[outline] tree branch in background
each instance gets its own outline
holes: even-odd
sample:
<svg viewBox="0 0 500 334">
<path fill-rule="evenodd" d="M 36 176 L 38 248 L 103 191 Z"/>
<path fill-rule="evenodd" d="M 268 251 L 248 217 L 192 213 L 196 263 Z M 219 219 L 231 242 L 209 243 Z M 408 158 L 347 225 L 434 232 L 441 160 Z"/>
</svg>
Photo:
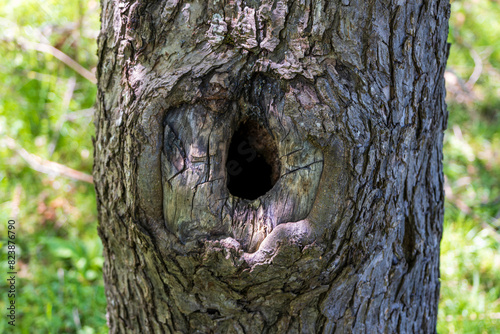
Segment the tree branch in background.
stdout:
<svg viewBox="0 0 500 334">
<path fill-rule="evenodd" d="M 86 108 L 88 109 L 84 109 L 71 112 L 66 114 L 65 117 L 67 121 L 72 122 L 76 121 L 78 119 L 87 117 L 89 118 L 93 117 L 95 110 L 94 108 Z"/>
<path fill-rule="evenodd" d="M 51 175 L 58 175 L 93 184 L 93 177 L 90 175 L 73 169 L 59 163 L 47 160 L 44 159 L 27 151 L 18 144 L 13 138 L 6 136 L 4 140 L 8 148 L 16 152 L 29 164 L 31 168 L 39 172 Z"/>
<path fill-rule="evenodd" d="M 471 90 L 481 75 L 483 68 L 483 63 L 481 58 L 477 51 L 473 48 L 468 46 L 466 46 L 469 50 L 469 52 L 475 64 L 473 72 L 466 83 L 466 86 Z"/>
<path fill-rule="evenodd" d="M 79 74 L 94 84 L 98 83 L 97 82 L 95 75 L 70 57 L 58 49 L 48 44 L 45 44 L 19 40 L 20 44 L 27 48 L 36 50 L 42 52 L 48 53 L 52 55 L 74 70 Z"/>
</svg>

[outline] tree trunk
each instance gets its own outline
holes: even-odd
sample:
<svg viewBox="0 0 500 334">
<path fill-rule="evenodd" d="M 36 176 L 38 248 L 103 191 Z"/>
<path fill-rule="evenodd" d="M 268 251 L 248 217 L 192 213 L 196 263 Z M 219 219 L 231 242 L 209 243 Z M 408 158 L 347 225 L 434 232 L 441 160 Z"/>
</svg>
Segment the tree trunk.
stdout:
<svg viewBox="0 0 500 334">
<path fill-rule="evenodd" d="M 442 140 L 447 118 L 443 75 L 448 52 L 447 38 L 449 9 L 448 1 L 203 0 L 102 1 L 102 28 L 98 39 L 99 55 L 94 174 L 100 219 L 99 233 L 104 245 L 104 274 L 108 305 L 108 323 L 112 333 L 435 333 L 439 290 L 439 245 L 442 233 L 443 203 Z"/>
</svg>

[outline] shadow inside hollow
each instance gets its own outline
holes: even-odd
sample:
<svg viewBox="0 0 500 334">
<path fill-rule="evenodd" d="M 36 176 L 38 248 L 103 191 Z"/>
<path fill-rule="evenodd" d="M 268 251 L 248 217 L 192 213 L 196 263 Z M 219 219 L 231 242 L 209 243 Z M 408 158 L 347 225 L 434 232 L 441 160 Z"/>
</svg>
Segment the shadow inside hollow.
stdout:
<svg viewBox="0 0 500 334">
<path fill-rule="evenodd" d="M 226 165 L 228 180 L 227 186 L 230 193 L 235 196 L 245 199 L 253 200 L 263 195 L 272 189 L 278 178 L 279 172 L 279 161 L 277 158 L 277 149 L 271 136 L 266 129 L 254 121 L 246 121 L 240 126 L 231 139 Z"/>
</svg>

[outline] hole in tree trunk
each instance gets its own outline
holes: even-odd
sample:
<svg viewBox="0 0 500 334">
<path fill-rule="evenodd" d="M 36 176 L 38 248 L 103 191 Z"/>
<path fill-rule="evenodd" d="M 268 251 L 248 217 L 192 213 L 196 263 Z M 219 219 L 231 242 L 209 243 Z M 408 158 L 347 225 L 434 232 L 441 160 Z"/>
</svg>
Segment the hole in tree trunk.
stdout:
<svg viewBox="0 0 500 334">
<path fill-rule="evenodd" d="M 209 308 L 208 307 L 207 312 L 210 315 L 220 315 L 220 313 L 217 309 Z"/>
<path fill-rule="evenodd" d="M 235 196 L 245 199 L 253 200 L 267 193 L 274 185 L 279 177 L 280 166 L 277 148 L 273 138 L 267 130 L 257 122 L 252 120 L 249 120 L 241 124 L 231 139 L 226 166 L 228 181 L 227 186 L 230 193 Z"/>
</svg>

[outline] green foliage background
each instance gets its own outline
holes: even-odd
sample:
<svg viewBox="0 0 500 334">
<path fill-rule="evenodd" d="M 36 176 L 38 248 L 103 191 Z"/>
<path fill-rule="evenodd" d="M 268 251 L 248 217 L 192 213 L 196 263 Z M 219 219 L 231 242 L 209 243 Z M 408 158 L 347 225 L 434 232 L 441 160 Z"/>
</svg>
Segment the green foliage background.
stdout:
<svg viewBox="0 0 500 334">
<path fill-rule="evenodd" d="M 40 159 L 56 162 L 83 173 L 91 174 L 92 162 L 93 108 L 96 92 L 95 85 L 47 51 L 37 51 L 41 45 L 52 45 L 90 71 L 96 70 L 96 40 L 99 29 L 99 3 L 94 0 L 55 1 L 23 0 L 14 1 L 0 0 L 0 220 L 1 272 L 7 272 L 5 253 L 7 219 L 16 219 L 18 255 L 17 310 L 15 333 L 107 333 L 105 314 L 106 303 L 102 278 L 102 246 L 96 232 L 97 221 L 94 189 L 91 184 L 52 173 L 38 173 Z M 448 91 L 449 123 L 445 138 L 446 210 L 441 260 L 441 295 L 438 329 L 439 333 L 500 333 L 500 9 L 500 1 L 477 0 L 467 1 L 453 0 L 449 41 L 452 45 L 446 78 Z M 0 323 L 0 333 L 12 331 L 3 314 Z M 0 309 L 4 310 L 8 302 L 6 294 L 0 295 Z M 4 292 L 7 284 L 2 278 L 0 288 Z"/>
</svg>

